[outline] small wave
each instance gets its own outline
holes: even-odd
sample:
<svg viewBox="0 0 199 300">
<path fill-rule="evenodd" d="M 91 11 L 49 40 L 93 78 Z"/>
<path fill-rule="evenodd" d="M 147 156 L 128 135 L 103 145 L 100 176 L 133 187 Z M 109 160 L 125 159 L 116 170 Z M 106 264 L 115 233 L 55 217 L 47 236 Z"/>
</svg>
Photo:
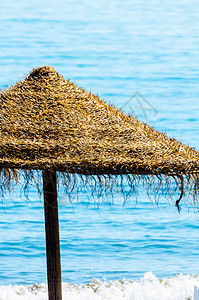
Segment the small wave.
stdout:
<svg viewBox="0 0 199 300">
<path fill-rule="evenodd" d="M 67 283 L 63 283 L 63 300 L 69 299 L 72 300 L 161 300 L 194 300 L 194 286 L 199 287 L 199 275 L 177 275 L 174 277 L 159 280 L 152 272 L 144 273 L 144 277 L 136 281 L 128 281 L 123 279 L 116 281 L 107 282 L 106 280 L 102 281 L 98 279 L 93 279 L 90 283 L 82 285 Z M 43 283 L 40 285 L 35 284 L 33 285 L 18 285 L 0 286 L 0 300 L 43 300 L 47 300 L 47 285 Z"/>
</svg>

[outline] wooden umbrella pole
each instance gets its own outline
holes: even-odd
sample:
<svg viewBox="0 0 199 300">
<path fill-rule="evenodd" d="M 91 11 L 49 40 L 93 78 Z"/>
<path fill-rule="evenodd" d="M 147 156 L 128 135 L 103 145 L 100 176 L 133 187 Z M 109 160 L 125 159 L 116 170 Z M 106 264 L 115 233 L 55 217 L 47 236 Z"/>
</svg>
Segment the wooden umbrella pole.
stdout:
<svg viewBox="0 0 199 300">
<path fill-rule="evenodd" d="M 61 274 L 60 249 L 59 232 L 58 206 L 57 199 L 57 180 L 55 171 L 49 171 L 43 170 L 43 184 L 44 202 L 45 220 L 46 242 L 47 267 L 48 283 L 48 292 L 49 300 L 62 300 Z"/>
</svg>

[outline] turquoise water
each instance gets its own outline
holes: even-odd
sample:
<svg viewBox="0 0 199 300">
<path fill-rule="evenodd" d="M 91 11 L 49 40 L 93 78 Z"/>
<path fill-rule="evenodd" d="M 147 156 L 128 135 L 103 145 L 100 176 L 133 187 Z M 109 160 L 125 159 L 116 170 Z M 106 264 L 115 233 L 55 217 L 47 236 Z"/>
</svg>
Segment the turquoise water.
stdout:
<svg viewBox="0 0 199 300">
<path fill-rule="evenodd" d="M 199 20 L 198 16 L 199 10 L 197 1 L 149 1 L 104 1 L 66 1 L 18 1 L 8 0 L 0 2 L 0 88 L 3 89 L 21 79 L 35 67 L 46 65 L 51 65 L 67 79 L 69 78 L 77 84 L 94 93 L 98 93 L 100 97 L 152 124 L 155 128 L 166 132 L 171 136 L 199 149 L 199 124 L 198 101 L 199 89 L 198 85 L 199 75 Z M 173 276 L 179 273 L 188 274 L 199 274 L 199 223 L 198 216 L 183 204 L 181 214 L 177 213 L 176 208 L 163 199 L 158 207 L 151 204 L 145 194 L 141 192 L 137 202 L 133 198 L 123 207 L 123 200 L 119 195 L 115 195 L 115 204 L 110 206 L 104 202 L 98 209 L 94 203 L 88 204 L 85 194 L 80 195 L 79 202 L 69 203 L 61 195 L 59 206 L 63 282 L 86 283 L 94 278 L 116 280 L 124 278 L 128 280 L 141 278 L 145 272 L 151 271 L 159 278 Z M 12 200 L 8 199 L 2 203 L 0 215 L 0 285 L 9 284 L 26 284 L 46 282 L 46 274 L 44 222 L 42 201 L 33 188 L 30 197 L 30 202 L 21 199 L 18 191 L 11 193 Z"/>
</svg>

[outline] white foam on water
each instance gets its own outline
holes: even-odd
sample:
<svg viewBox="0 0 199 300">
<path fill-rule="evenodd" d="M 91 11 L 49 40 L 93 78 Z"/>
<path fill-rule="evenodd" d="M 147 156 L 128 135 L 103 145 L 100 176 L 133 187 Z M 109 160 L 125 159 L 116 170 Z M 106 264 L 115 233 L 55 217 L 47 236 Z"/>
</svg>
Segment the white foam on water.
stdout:
<svg viewBox="0 0 199 300">
<path fill-rule="evenodd" d="M 199 275 L 183 275 L 181 274 L 174 277 L 159 280 L 152 272 L 144 273 L 144 277 L 137 281 L 127 281 L 123 279 L 121 280 L 108 282 L 94 279 L 90 283 L 82 285 L 67 283 L 63 283 L 63 300 L 130 300 L 192 300 L 198 300 L 194 298 L 194 287 L 199 287 Z M 30 286 L 17 285 L 1 286 L 0 289 L 0 300 L 47 300 L 47 287 L 44 283 L 40 285 L 35 284 Z"/>
</svg>

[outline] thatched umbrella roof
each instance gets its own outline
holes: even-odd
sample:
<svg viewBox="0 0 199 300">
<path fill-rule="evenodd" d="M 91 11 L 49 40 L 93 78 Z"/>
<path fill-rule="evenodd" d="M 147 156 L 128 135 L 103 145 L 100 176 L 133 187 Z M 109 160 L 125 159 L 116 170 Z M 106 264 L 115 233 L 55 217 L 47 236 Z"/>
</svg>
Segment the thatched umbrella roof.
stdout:
<svg viewBox="0 0 199 300">
<path fill-rule="evenodd" d="M 87 92 L 59 75 L 51 66 L 34 69 L 26 78 L 0 93 L 1 110 L 0 115 L 0 168 L 47 169 L 53 169 L 69 173 L 96 174 L 166 174 L 174 175 L 179 174 L 190 174 L 199 171 L 199 153 L 192 148 L 184 145 L 175 139 L 169 137 L 164 133 L 160 133 L 148 125 L 139 121 L 132 116 L 128 116 L 118 109 L 99 99 L 99 97 Z"/>
<path fill-rule="evenodd" d="M 63 174 L 82 174 L 88 176 L 97 175 L 101 187 L 105 183 L 105 189 L 116 182 L 111 180 L 113 175 L 131 174 L 135 176 L 146 176 L 159 178 L 160 186 L 152 180 L 149 189 L 155 183 L 155 189 L 163 189 L 161 176 L 165 178 L 174 178 L 177 186 L 181 185 L 180 199 L 176 201 L 177 206 L 185 191 L 184 180 L 186 179 L 186 187 L 192 195 L 194 202 L 199 191 L 199 152 L 188 146 L 184 145 L 175 139 L 169 138 L 166 134 L 158 132 L 148 125 L 131 116 L 127 116 L 121 111 L 108 104 L 94 95 L 66 80 L 50 66 L 34 69 L 25 79 L 0 92 L 0 192 L 9 187 L 12 177 L 17 181 L 17 169 L 24 170 L 32 176 L 31 170 L 42 170 L 45 214 L 47 259 L 49 300 L 61 300 L 61 275 L 57 194 L 57 170 Z M 107 185 L 106 177 L 104 183 L 101 177 L 105 174 L 109 180 Z M 173 185 L 166 181 L 166 186 L 168 189 Z M 134 185 L 129 181 L 130 188 L 134 191 Z M 27 174 L 27 183 L 31 180 Z M 191 184 L 191 188 L 187 188 Z"/>
</svg>

